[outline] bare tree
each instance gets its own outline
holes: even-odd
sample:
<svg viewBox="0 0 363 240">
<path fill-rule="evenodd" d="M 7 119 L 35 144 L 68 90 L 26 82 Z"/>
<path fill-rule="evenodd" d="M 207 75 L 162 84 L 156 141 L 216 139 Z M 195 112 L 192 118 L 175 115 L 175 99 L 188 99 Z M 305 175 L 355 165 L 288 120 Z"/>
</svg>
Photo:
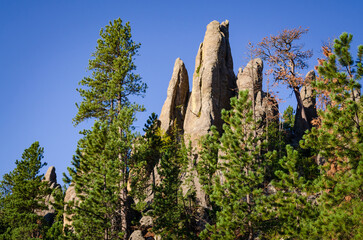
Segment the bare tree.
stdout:
<svg viewBox="0 0 363 240">
<path fill-rule="evenodd" d="M 312 57 L 312 50 L 303 51 L 303 44 L 297 44 L 296 41 L 300 39 L 302 35 L 308 32 L 308 29 L 303 29 L 300 27 L 289 30 L 288 29 L 284 30 L 275 36 L 271 35 L 271 36 L 263 38 L 261 42 L 257 44 L 260 57 L 267 62 L 270 67 L 270 69 L 266 72 L 273 75 L 275 83 L 279 84 L 280 83 L 285 84 L 293 90 L 299 107 L 298 109 L 301 113 L 302 118 L 305 129 L 310 129 L 311 123 L 309 123 L 300 94 L 300 89 L 304 84 L 304 79 L 300 71 L 304 69 L 308 68 L 307 60 Z"/>
</svg>

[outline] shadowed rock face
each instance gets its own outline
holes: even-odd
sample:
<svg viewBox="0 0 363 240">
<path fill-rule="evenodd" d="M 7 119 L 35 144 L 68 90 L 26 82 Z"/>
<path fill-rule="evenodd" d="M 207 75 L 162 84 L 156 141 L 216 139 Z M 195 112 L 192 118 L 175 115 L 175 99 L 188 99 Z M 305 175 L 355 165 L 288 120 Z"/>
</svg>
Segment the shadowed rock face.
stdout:
<svg viewBox="0 0 363 240">
<path fill-rule="evenodd" d="M 175 62 L 172 77 L 169 83 L 169 86 L 167 92 L 167 97 L 164 103 L 159 119 L 161 123 L 161 128 L 166 132 L 170 131 L 174 124 L 182 130 L 184 122 L 187 105 L 188 101 L 189 93 L 189 83 L 188 74 L 183 61 L 178 57 Z"/>
<path fill-rule="evenodd" d="M 238 91 L 247 90 L 249 90 L 250 97 L 251 96 L 254 88 L 254 97 L 256 98 L 258 92 L 262 91 L 263 71 L 263 62 L 260 58 L 256 58 L 256 59 L 251 60 L 244 69 L 240 68 L 237 77 L 237 83 Z"/>
<path fill-rule="evenodd" d="M 310 70 L 307 74 L 305 78 L 305 83 L 303 87 L 301 88 L 300 93 L 303 104 L 308 121 L 308 123 L 310 127 L 312 126 L 311 121 L 315 118 L 317 118 L 317 113 L 315 105 L 316 105 L 316 97 L 313 89 L 311 85 L 311 81 L 315 80 L 315 74 L 314 70 Z M 303 135 L 306 130 L 309 130 L 305 127 L 305 125 L 301 116 L 301 113 L 299 105 L 297 107 L 295 119 L 294 132 L 294 144 L 297 145 L 300 140 L 301 140 Z"/>
<path fill-rule="evenodd" d="M 221 110 L 230 108 L 230 98 L 235 95 L 236 87 L 236 79 L 233 70 L 233 63 L 230 49 L 228 27 L 230 22 L 226 21 L 220 24 L 216 21 L 212 21 L 207 27 L 203 43 L 201 43 L 197 54 L 194 74 L 193 75 L 193 86 L 191 95 L 189 101 L 184 124 L 184 132 L 187 138 L 188 136 L 195 146 L 194 141 L 198 139 L 209 132 L 211 125 L 216 125 L 220 131 L 222 127 Z"/>
<path fill-rule="evenodd" d="M 49 209 L 41 210 L 37 211 L 37 214 L 44 217 L 47 222 L 52 223 L 54 219 L 55 211 L 54 207 L 52 205 L 54 202 L 54 197 L 50 194 L 45 197 L 45 204 L 48 208 Z M 54 166 L 50 166 L 52 167 L 49 167 L 44 177 L 43 181 L 48 182 L 49 187 L 53 190 L 57 188 L 60 190 L 61 187 L 57 182 L 56 170 Z"/>
<path fill-rule="evenodd" d="M 276 99 L 272 97 L 268 96 L 268 94 L 262 91 L 263 71 L 263 61 L 258 58 L 251 60 L 243 70 L 240 68 L 238 73 L 237 80 L 238 91 L 248 90 L 250 98 L 254 97 L 255 107 L 254 106 L 255 112 L 256 120 L 260 120 L 260 126 L 257 127 L 257 133 L 262 134 L 266 125 L 267 120 L 271 122 L 272 121 L 278 121 L 278 105 Z"/>
<path fill-rule="evenodd" d="M 57 183 L 55 168 L 56 167 L 53 166 L 49 167 L 44 177 L 44 179 L 45 181 Z"/>
</svg>

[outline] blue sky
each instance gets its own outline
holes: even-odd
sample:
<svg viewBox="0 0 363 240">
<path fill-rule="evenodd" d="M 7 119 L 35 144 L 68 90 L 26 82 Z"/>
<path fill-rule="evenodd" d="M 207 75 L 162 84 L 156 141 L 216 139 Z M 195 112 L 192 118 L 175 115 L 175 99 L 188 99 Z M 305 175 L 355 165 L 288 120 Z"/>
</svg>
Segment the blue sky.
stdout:
<svg viewBox="0 0 363 240">
<path fill-rule="evenodd" d="M 62 174 L 70 164 L 79 136 L 78 131 L 91 126 L 92 120 L 77 127 L 72 126 L 72 119 L 76 113 L 75 103 L 81 100 L 76 91 L 79 81 L 88 74 L 87 67 L 91 54 L 95 49 L 100 29 L 114 19 L 120 18 L 131 23 L 133 39 L 142 44 L 136 60 L 137 70 L 149 87 L 145 98 L 137 98 L 136 101 L 145 105 L 147 112 L 138 115 L 136 130 L 141 131 L 145 121 L 152 112 L 160 113 L 172 72 L 175 59 L 179 57 L 184 61 L 191 79 L 194 69 L 194 63 L 199 44 L 202 42 L 207 24 L 215 19 L 220 22 L 226 19 L 230 20 L 230 40 L 235 72 L 246 63 L 247 42 L 257 42 L 266 36 L 277 33 L 283 29 L 301 26 L 309 27 L 310 31 L 303 39 L 306 49 L 313 49 L 314 55 L 310 63 L 311 69 L 316 63 L 316 58 L 321 57 L 320 48 L 322 42 L 338 36 L 345 31 L 354 34 L 352 52 L 356 52 L 356 46 L 363 43 L 362 13 L 363 1 L 359 0 L 272 1 L 199 1 L 96 1 L 92 0 L 60 1 L 50 0 L 42 1 L 0 0 L 0 87 L 0 107 L 1 111 L 0 124 L 0 176 L 12 170 L 15 166 L 15 160 L 20 159 L 23 151 L 37 140 L 45 149 L 44 159 L 49 166 L 56 166 L 59 182 Z M 279 97 L 285 100 L 280 107 L 285 108 L 288 104 L 297 105 L 288 91 L 280 91 Z"/>
</svg>

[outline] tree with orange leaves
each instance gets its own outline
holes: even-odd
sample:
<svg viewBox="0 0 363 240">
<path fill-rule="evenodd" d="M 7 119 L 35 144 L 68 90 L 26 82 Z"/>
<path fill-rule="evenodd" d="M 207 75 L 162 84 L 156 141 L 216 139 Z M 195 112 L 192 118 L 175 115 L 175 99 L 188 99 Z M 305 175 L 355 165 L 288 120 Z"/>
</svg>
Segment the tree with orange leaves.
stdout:
<svg viewBox="0 0 363 240">
<path fill-rule="evenodd" d="M 318 200 L 319 216 L 309 230 L 311 239 L 363 239 L 363 233 L 363 156 L 363 99 L 360 92 L 361 86 L 359 82 L 363 76 L 363 45 L 359 45 L 356 61 L 350 52 L 350 48 L 353 35 L 344 32 L 339 38 L 334 40 L 334 45 L 331 49 L 324 46 L 323 51 L 325 59 L 319 60 L 318 72 L 320 76 L 313 84 L 318 94 L 324 95 L 327 100 L 324 108 L 319 110 L 320 124 L 318 128 L 312 128 L 310 133 L 304 136 L 305 140 L 302 146 L 312 149 L 325 162 L 321 170 L 321 177 L 318 190 L 321 194 Z"/>
<path fill-rule="evenodd" d="M 308 68 L 307 60 L 312 57 L 312 50 L 302 51 L 303 45 L 295 43 L 303 36 L 302 35 L 307 33 L 309 29 L 303 29 L 300 27 L 289 30 L 284 30 L 277 35 L 263 38 L 261 42 L 257 44 L 258 48 L 258 53 L 263 60 L 267 61 L 270 68 L 267 73 L 273 75 L 275 83 L 280 83 L 287 84 L 288 87 L 292 89 L 295 95 L 303 121 L 304 127 L 306 129 L 311 129 L 311 123 L 309 123 L 300 93 L 300 89 L 304 84 L 304 79 L 300 71 L 304 69 Z"/>
</svg>

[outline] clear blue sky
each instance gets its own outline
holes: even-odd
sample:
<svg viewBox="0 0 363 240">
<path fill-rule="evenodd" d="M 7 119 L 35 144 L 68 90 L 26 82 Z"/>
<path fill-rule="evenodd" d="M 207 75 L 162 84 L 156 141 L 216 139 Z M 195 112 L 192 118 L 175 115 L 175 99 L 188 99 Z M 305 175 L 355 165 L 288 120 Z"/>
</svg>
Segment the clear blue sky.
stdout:
<svg viewBox="0 0 363 240">
<path fill-rule="evenodd" d="M 83 0 L 69 1 L 41 0 L 34 1 L 0 0 L 0 81 L 0 113 L 0 176 L 12 170 L 15 166 L 15 160 L 20 158 L 24 149 L 29 147 L 36 140 L 45 148 L 44 160 L 48 163 L 47 167 L 52 165 L 56 167 L 59 182 L 62 174 L 70 164 L 79 138 L 79 131 L 90 126 L 92 120 L 75 128 L 72 124 L 72 119 L 76 113 L 75 103 L 80 101 L 76 88 L 80 80 L 88 74 L 87 67 L 91 54 L 95 49 L 100 29 L 111 20 L 118 18 L 131 22 L 133 39 L 142 44 L 136 61 L 137 71 L 149 87 L 145 98 L 135 100 L 145 105 L 147 112 L 138 115 L 139 120 L 136 124 L 136 130 L 141 131 L 145 121 L 152 112 L 159 114 L 165 98 L 175 59 L 179 56 L 185 63 L 191 80 L 194 69 L 194 62 L 198 47 L 203 38 L 207 24 L 213 20 L 221 21 L 230 20 L 230 40 L 235 71 L 246 63 L 246 46 L 249 41 L 257 42 L 265 36 L 276 33 L 283 29 L 301 26 L 311 28 L 303 40 L 306 48 L 314 49 L 314 55 L 311 61 L 311 69 L 316 63 L 316 58 L 321 56 L 320 47 L 322 42 L 338 36 L 345 31 L 354 34 L 354 53 L 358 44 L 363 44 L 362 10 L 363 0 L 351 0 L 339 1 L 335 0 L 273 1 L 269 0 L 251 1 L 164 1 L 105 1 Z M 282 104 L 283 109 L 289 103 L 295 107 L 295 103 L 289 93 L 284 91 L 279 95 L 287 102 Z"/>
</svg>

